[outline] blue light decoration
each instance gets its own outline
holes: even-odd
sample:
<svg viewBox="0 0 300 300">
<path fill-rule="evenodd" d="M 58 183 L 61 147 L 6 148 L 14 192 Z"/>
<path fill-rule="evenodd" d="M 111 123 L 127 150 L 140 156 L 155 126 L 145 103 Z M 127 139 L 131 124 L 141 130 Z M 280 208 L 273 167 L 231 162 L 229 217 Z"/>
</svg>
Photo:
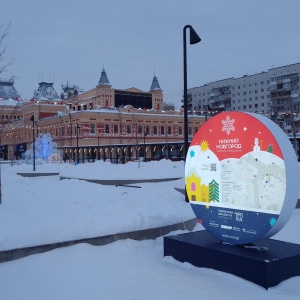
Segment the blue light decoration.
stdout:
<svg viewBox="0 0 300 300">
<path fill-rule="evenodd" d="M 63 153 L 61 150 L 57 149 L 57 143 L 53 142 L 50 133 L 40 133 L 37 138 L 35 142 L 35 160 L 36 164 L 42 164 L 46 162 L 49 163 L 61 163 L 62 161 Z M 33 144 L 31 144 L 31 149 L 25 152 L 25 163 L 29 164 L 33 164 L 33 162 L 31 158 L 33 157 Z"/>
</svg>

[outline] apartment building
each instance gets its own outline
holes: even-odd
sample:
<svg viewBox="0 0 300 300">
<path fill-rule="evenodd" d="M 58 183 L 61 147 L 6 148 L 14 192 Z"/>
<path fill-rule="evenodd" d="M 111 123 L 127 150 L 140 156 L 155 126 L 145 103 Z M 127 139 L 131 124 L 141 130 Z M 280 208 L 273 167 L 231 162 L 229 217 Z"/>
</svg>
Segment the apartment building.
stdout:
<svg viewBox="0 0 300 300">
<path fill-rule="evenodd" d="M 214 113 L 231 110 L 236 111 L 243 111 L 263 114 L 270 118 L 282 128 L 287 133 L 300 132 L 300 109 L 299 86 L 300 63 L 275 68 L 271 68 L 266 71 L 251 75 L 246 74 L 238 78 L 233 77 L 208 83 L 201 86 L 188 89 L 189 99 L 189 110 L 201 115 L 205 112 Z"/>
</svg>

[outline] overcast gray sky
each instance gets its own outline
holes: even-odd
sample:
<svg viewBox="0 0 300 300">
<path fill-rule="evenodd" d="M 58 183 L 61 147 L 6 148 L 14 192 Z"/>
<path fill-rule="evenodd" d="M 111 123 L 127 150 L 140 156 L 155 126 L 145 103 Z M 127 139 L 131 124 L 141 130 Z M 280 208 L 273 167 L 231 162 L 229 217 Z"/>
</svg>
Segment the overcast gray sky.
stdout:
<svg viewBox="0 0 300 300">
<path fill-rule="evenodd" d="M 188 67 L 188 88 L 202 85 L 209 82 L 230 77 L 239 77 L 245 74 L 254 74 L 271 68 L 300 62 L 300 0 L 145 0 L 21 0 L 0 0 L 0 24 L 8 25 L 11 21 L 11 31 L 5 42 L 7 45 L 6 60 L 14 59 L 14 63 L 1 77 L 8 78 L 12 75 L 16 75 L 15 86 L 22 98 L 29 99 L 33 96 L 33 91 L 38 88 L 38 82 L 43 80 L 53 82 L 56 90 L 60 95 L 62 83 L 68 82 L 79 85 L 81 89 L 89 90 L 97 85 L 104 64 L 112 88 L 122 89 L 134 87 L 148 92 L 155 72 L 164 94 L 165 101 L 173 103 L 179 107 L 183 91 L 183 27 L 188 24 L 192 25 L 202 40 L 198 45 L 187 45 Z"/>
</svg>

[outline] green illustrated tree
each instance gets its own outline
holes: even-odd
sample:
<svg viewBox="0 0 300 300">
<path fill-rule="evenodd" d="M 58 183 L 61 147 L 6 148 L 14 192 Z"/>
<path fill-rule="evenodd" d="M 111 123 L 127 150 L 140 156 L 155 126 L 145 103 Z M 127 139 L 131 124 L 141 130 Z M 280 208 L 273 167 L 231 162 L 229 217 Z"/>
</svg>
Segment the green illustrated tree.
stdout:
<svg viewBox="0 0 300 300">
<path fill-rule="evenodd" d="M 209 184 L 209 202 L 219 202 L 219 184 L 214 180 L 212 180 Z"/>
</svg>

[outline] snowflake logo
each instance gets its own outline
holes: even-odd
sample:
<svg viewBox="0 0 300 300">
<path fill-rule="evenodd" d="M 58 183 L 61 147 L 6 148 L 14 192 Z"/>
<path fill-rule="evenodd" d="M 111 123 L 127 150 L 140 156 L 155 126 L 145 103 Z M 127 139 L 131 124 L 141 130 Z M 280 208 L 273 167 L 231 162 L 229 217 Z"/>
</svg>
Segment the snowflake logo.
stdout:
<svg viewBox="0 0 300 300">
<path fill-rule="evenodd" d="M 272 228 L 275 224 L 277 220 L 276 218 L 272 217 L 271 219 L 270 217 L 269 223 Z"/>
<path fill-rule="evenodd" d="M 227 133 L 228 136 L 232 130 L 233 132 L 235 129 L 235 127 L 233 125 L 235 121 L 235 119 L 230 119 L 229 115 L 228 117 L 227 115 L 226 120 L 222 120 L 222 126 L 223 124 L 222 131 Z"/>
<path fill-rule="evenodd" d="M 191 158 L 195 157 L 195 153 L 192 149 L 192 151 L 190 151 L 190 156 Z"/>
</svg>

